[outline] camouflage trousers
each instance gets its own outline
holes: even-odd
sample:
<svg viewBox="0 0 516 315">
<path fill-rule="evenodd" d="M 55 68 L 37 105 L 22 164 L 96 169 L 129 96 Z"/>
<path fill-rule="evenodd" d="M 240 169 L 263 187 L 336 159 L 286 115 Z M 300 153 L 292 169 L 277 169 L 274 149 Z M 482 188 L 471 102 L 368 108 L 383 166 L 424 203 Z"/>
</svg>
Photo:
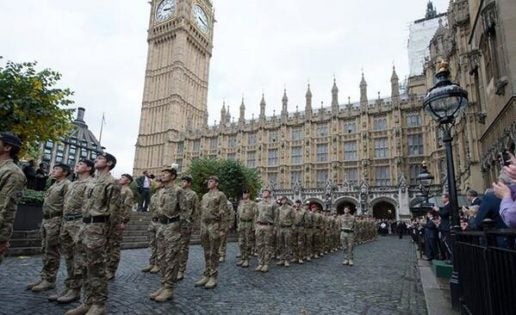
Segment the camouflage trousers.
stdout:
<svg viewBox="0 0 516 315">
<path fill-rule="evenodd" d="M 277 234 L 277 243 L 278 241 L 279 254 L 280 260 L 285 261 L 290 261 L 292 258 L 292 228 L 291 226 L 289 227 L 280 227 Z"/>
<path fill-rule="evenodd" d="M 42 248 L 43 258 L 43 266 L 41 272 L 41 279 L 47 280 L 49 282 L 54 283 L 56 280 L 57 272 L 59 268 L 60 260 L 60 252 L 59 237 L 62 220 L 62 217 L 55 217 L 50 219 L 44 219 L 41 226 Z"/>
<path fill-rule="evenodd" d="M 152 265 L 156 265 L 158 264 L 157 259 L 157 236 L 158 228 L 160 224 L 156 222 L 152 221 L 151 221 L 147 230 L 148 234 L 149 247 L 151 252 L 151 254 L 149 260 L 149 264 Z"/>
<path fill-rule="evenodd" d="M 83 288 L 84 288 L 84 303 L 90 305 L 95 304 L 104 305 L 107 299 L 108 291 L 106 272 L 106 268 L 107 256 L 106 247 L 109 230 L 110 228 L 109 223 L 92 223 L 88 224 L 84 224 L 83 227 L 79 233 L 79 237 L 82 243 L 82 248 L 84 252 L 86 271 Z"/>
<path fill-rule="evenodd" d="M 222 230 L 220 244 L 218 251 L 220 257 L 226 257 L 227 239 L 229 232 L 229 227 L 224 226 Z"/>
<path fill-rule="evenodd" d="M 179 252 L 180 257 L 179 262 L 179 271 L 184 273 L 185 272 L 189 254 L 189 248 L 191 237 L 193 227 L 190 225 L 185 225 L 181 227 L 181 236 Z"/>
<path fill-rule="evenodd" d="M 253 222 L 248 222 L 240 221 L 237 229 L 238 235 L 238 242 L 241 256 L 241 260 L 250 260 L 250 256 L 252 255 L 253 243 L 253 239 L 254 229 Z"/>
<path fill-rule="evenodd" d="M 107 272 L 110 273 L 115 274 L 118 268 L 120 260 L 121 248 L 121 244 L 123 237 L 123 229 L 119 225 L 112 223 L 110 229 L 108 233 L 108 237 L 106 246 L 107 258 Z"/>
<path fill-rule="evenodd" d="M 179 269 L 179 265 L 180 259 L 179 252 L 181 244 L 181 227 L 179 221 L 167 224 L 160 224 L 158 230 L 157 236 L 158 250 L 157 259 L 160 270 L 160 280 L 162 287 L 169 288 L 173 288 Z"/>
<path fill-rule="evenodd" d="M 256 241 L 256 247 L 258 254 L 258 265 L 267 265 L 270 263 L 271 257 L 273 254 L 273 237 L 274 239 L 273 229 L 272 225 L 267 225 L 257 224 L 255 233 Z"/>
<path fill-rule="evenodd" d="M 323 249 L 322 242 L 322 230 L 319 228 L 314 228 L 312 240 L 312 245 L 313 253 L 314 255 L 318 255 L 322 253 Z"/>
<path fill-rule="evenodd" d="M 313 255 L 313 231 L 314 229 L 310 227 L 311 228 L 305 228 L 304 242 L 305 246 L 305 257 L 312 257 Z"/>
<path fill-rule="evenodd" d="M 342 231 L 341 234 L 341 243 L 344 248 L 345 258 L 346 259 L 353 259 L 353 255 L 354 237 L 354 233 L 352 232 L 346 232 Z"/>
<path fill-rule="evenodd" d="M 84 261 L 84 255 L 81 255 L 79 245 L 78 247 L 80 229 L 83 224 L 81 220 L 77 219 L 78 220 L 67 221 L 63 221 L 61 228 L 59 237 L 60 239 L 61 250 L 64 257 L 67 270 L 67 277 L 64 282 L 66 288 L 71 289 L 80 290 L 83 281 Z"/>
<path fill-rule="evenodd" d="M 223 232 L 224 227 L 223 223 L 216 221 L 211 221 L 207 222 L 201 222 L 201 244 L 204 250 L 205 265 L 204 276 L 209 277 L 216 277 L 218 273 L 219 257 L 219 251 L 221 239 Z"/>
<path fill-rule="evenodd" d="M 298 260 L 305 259 L 306 254 L 305 243 L 305 231 L 304 227 L 300 226 L 296 227 L 294 227 L 292 235 L 292 241 L 293 255 L 295 260 Z"/>
</svg>

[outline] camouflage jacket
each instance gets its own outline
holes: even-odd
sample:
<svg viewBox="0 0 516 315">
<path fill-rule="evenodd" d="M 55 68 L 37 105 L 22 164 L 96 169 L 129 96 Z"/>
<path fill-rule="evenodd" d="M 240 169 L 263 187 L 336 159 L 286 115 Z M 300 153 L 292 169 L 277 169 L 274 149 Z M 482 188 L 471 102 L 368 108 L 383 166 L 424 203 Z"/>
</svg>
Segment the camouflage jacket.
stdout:
<svg viewBox="0 0 516 315">
<path fill-rule="evenodd" d="M 185 200 L 185 208 L 182 214 L 181 220 L 188 225 L 193 225 L 198 219 L 200 209 L 199 208 L 199 199 L 195 191 L 186 188 L 183 192 Z"/>
<path fill-rule="evenodd" d="M 89 182 L 85 190 L 85 197 L 82 212 L 84 217 L 96 216 L 117 215 L 121 206 L 120 188 L 113 177 L 112 177 L 110 173 L 103 175 L 98 175 Z"/>
<path fill-rule="evenodd" d="M 186 201 L 185 196 L 182 189 L 178 187 L 173 183 L 169 183 L 169 184 L 160 189 L 157 193 L 158 195 L 156 215 L 161 218 L 165 217 L 170 219 L 176 217 L 181 216 L 183 212 L 186 208 Z"/>
<path fill-rule="evenodd" d="M 157 215 L 158 203 L 158 199 L 159 191 L 163 188 L 160 188 L 151 196 L 149 205 L 148 210 L 152 218 L 154 219 L 158 217 Z"/>
<path fill-rule="evenodd" d="M 302 208 L 295 211 L 294 224 L 295 225 L 299 227 L 304 226 L 305 226 L 305 223 L 307 214 L 305 209 Z"/>
<path fill-rule="evenodd" d="M 263 200 L 258 203 L 257 208 L 258 210 L 256 214 L 256 222 L 259 223 L 265 223 L 274 224 L 276 215 L 277 207 L 276 203 L 272 200 L 268 201 Z"/>
<path fill-rule="evenodd" d="M 295 210 L 290 206 L 286 204 L 279 207 L 277 212 L 276 213 L 276 225 L 279 227 L 285 227 L 292 226 L 294 223 L 295 214 Z"/>
<path fill-rule="evenodd" d="M 69 186 L 64 198 L 64 202 L 63 215 L 77 215 L 82 214 L 81 209 L 84 202 L 84 194 L 88 183 L 93 179 L 90 177 L 82 180 L 73 181 Z"/>
<path fill-rule="evenodd" d="M 0 242 L 4 242 L 8 241 L 11 235 L 16 212 L 17 208 L 17 204 L 23 195 L 23 189 L 26 183 L 26 177 L 18 166 L 10 159 L 0 163 Z"/>
<path fill-rule="evenodd" d="M 239 225 L 241 221 L 242 223 L 255 221 L 254 220 L 258 210 L 257 209 L 257 205 L 254 201 L 248 200 L 242 200 L 239 205 L 238 207 L 237 214 L 239 223 Z"/>
<path fill-rule="evenodd" d="M 201 202 L 201 221 L 205 223 L 209 223 L 213 221 L 225 222 L 228 210 L 227 205 L 227 200 L 226 196 L 223 192 L 219 191 L 210 191 L 203 195 Z"/>
<path fill-rule="evenodd" d="M 230 229 L 231 228 L 234 226 L 235 220 L 235 212 L 233 206 L 233 205 L 228 199 L 227 204 L 227 214 L 225 222 L 226 224 L 226 228 Z"/>
<path fill-rule="evenodd" d="M 310 211 L 306 211 L 306 210 L 303 209 L 303 211 L 305 211 L 305 221 L 304 226 L 307 228 L 313 228 L 314 226 L 314 213 Z"/>
<path fill-rule="evenodd" d="M 134 196 L 132 190 L 127 186 L 122 186 L 120 196 L 121 196 L 120 217 L 119 215 L 120 221 L 118 221 L 125 224 L 130 221 L 130 216 L 131 212 L 134 202 Z"/>
<path fill-rule="evenodd" d="M 340 229 L 344 231 L 353 231 L 355 227 L 356 221 L 355 217 L 353 215 L 349 214 L 342 214 L 339 219 Z"/>
<path fill-rule="evenodd" d="M 313 213 L 313 226 L 317 228 L 321 228 L 322 229 L 324 227 L 323 224 L 324 219 L 322 214 L 318 212 L 314 212 L 316 213 Z"/>
<path fill-rule="evenodd" d="M 64 179 L 60 181 L 57 181 L 48 188 L 45 194 L 45 197 L 43 205 L 43 215 L 49 215 L 53 216 L 60 213 L 62 214 L 64 210 L 64 206 L 65 196 L 71 183 L 68 179 Z"/>
</svg>

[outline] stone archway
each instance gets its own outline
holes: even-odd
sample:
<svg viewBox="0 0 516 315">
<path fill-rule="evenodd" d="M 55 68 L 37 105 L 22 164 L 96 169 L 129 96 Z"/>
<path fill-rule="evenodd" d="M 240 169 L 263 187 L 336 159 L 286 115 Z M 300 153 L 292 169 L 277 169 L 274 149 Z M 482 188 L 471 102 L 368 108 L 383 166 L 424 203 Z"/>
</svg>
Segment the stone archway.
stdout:
<svg viewBox="0 0 516 315">
<path fill-rule="evenodd" d="M 379 198 L 372 201 L 372 213 L 374 218 L 379 219 L 383 219 L 396 220 L 397 218 L 396 205 L 397 203 L 389 198 Z"/>
<path fill-rule="evenodd" d="M 335 202 L 335 208 L 338 215 L 343 214 L 344 212 L 344 208 L 348 206 L 351 210 L 352 215 L 357 213 L 358 203 L 358 201 L 352 198 L 348 197 L 344 197 L 337 199 Z"/>
</svg>

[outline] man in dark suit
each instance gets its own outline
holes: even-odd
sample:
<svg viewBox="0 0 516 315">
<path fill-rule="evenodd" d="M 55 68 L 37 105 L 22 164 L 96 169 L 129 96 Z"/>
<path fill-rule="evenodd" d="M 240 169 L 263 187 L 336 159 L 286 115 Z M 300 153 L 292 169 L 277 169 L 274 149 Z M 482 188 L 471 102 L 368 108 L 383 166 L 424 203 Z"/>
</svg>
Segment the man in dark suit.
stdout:
<svg viewBox="0 0 516 315">
<path fill-rule="evenodd" d="M 468 190 L 466 198 L 470 203 L 471 206 L 478 205 L 480 205 L 482 201 L 480 197 L 478 196 L 478 192 L 474 190 Z"/>
<path fill-rule="evenodd" d="M 430 210 L 427 214 L 426 222 L 423 227 L 424 232 L 423 237 L 424 235 L 425 255 L 427 260 L 432 260 L 438 257 L 437 245 L 438 231 L 436 224 L 434 223 L 438 221 L 438 213 L 434 210 Z"/>
<path fill-rule="evenodd" d="M 451 255 L 450 232 L 450 216 L 452 209 L 451 205 L 449 202 L 449 193 L 444 193 L 441 198 L 442 202 L 443 202 L 444 206 L 439 208 L 440 223 L 438 228 L 439 228 L 441 244 L 444 250 L 443 253 L 444 259 L 449 260 L 451 259 Z"/>
<path fill-rule="evenodd" d="M 138 212 L 146 212 L 148 208 L 150 201 L 150 197 L 151 179 L 149 176 L 147 171 L 144 171 L 142 176 L 141 176 L 136 179 L 137 189 L 140 196 L 140 198 L 138 204 Z"/>
</svg>

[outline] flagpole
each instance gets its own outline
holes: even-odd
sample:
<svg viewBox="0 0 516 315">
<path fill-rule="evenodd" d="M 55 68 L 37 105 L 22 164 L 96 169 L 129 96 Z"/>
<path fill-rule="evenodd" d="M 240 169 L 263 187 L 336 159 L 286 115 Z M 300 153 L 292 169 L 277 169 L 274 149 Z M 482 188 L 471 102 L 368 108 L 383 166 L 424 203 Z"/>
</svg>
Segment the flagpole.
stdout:
<svg viewBox="0 0 516 315">
<path fill-rule="evenodd" d="M 102 116 L 100 130 L 99 139 L 99 143 L 101 146 L 101 142 L 103 130 L 103 126 L 105 122 L 105 117 L 104 113 L 105 115 L 104 111 Z"/>
</svg>

